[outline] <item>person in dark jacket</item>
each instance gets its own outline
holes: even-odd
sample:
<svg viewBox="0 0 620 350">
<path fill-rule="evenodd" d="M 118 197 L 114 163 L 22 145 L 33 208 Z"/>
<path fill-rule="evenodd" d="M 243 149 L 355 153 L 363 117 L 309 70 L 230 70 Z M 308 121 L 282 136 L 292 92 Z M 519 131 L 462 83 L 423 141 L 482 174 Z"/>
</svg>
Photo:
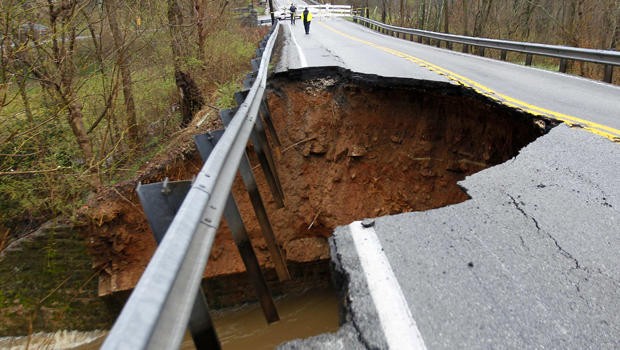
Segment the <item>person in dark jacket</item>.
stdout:
<svg viewBox="0 0 620 350">
<path fill-rule="evenodd" d="M 309 34 L 311 19 L 312 21 L 312 15 L 309 11 L 307 7 L 306 7 L 304 11 L 303 10 L 302 18 L 306 34 Z"/>
<path fill-rule="evenodd" d="M 295 22 L 296 8 L 294 4 L 291 4 L 290 8 L 289 9 L 291 16 L 291 24 L 293 24 L 294 26 Z"/>
</svg>

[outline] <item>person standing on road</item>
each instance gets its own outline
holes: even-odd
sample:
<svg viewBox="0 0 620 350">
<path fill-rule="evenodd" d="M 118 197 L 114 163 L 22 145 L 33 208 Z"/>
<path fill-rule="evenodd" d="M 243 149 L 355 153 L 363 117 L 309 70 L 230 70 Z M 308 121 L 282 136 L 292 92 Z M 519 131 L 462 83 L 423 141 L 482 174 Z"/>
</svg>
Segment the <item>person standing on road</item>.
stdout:
<svg viewBox="0 0 620 350">
<path fill-rule="evenodd" d="M 309 11 L 307 7 L 306 7 L 304 11 L 303 10 L 302 18 L 306 34 L 309 34 L 310 27 L 310 23 L 312 19 L 312 15 Z"/>
<path fill-rule="evenodd" d="M 289 9 L 291 16 L 291 24 L 293 24 L 294 26 L 295 22 L 296 8 L 294 4 L 292 3 Z"/>
</svg>

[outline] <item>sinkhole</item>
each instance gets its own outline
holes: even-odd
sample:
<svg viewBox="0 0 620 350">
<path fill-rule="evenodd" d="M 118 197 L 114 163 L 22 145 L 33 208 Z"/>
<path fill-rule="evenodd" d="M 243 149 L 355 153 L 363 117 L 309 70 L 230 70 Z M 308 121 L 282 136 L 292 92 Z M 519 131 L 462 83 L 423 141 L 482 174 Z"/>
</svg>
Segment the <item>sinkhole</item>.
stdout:
<svg viewBox="0 0 620 350">
<path fill-rule="evenodd" d="M 282 144 L 277 163 L 286 198 L 286 208 L 272 218 L 285 241 L 298 237 L 329 236 L 335 227 L 363 218 L 436 208 L 468 200 L 468 195 L 456 184 L 464 177 L 505 161 L 517 155 L 520 149 L 548 131 L 550 122 L 499 104 L 466 88 L 444 83 L 363 75 L 337 68 L 317 68 L 279 73 L 271 79 L 267 98 L 272 118 Z"/>
<path fill-rule="evenodd" d="M 292 281 L 279 282 L 242 183 L 238 178 L 232 189 L 259 260 L 266 269 L 265 274 L 274 295 L 295 293 L 303 295 L 294 303 L 304 303 L 303 291 L 315 288 L 347 289 L 345 285 L 331 285 L 328 238 L 336 227 L 361 219 L 412 211 L 422 211 L 467 201 L 468 195 L 456 183 L 469 175 L 506 161 L 518 154 L 519 150 L 549 130 L 555 123 L 500 104 L 467 88 L 453 84 L 360 74 L 336 67 L 322 67 L 287 71 L 274 74 L 269 80 L 266 99 L 271 118 L 281 144 L 272 150 L 285 198 L 285 207 L 277 208 L 256 159 L 252 159 L 258 184 L 268 209 L 270 220 L 286 258 Z M 217 307 L 255 299 L 229 232 L 219 232 L 207 268 L 206 292 L 209 302 Z M 281 340 L 336 331 L 336 292 L 331 292 L 334 298 L 324 304 L 295 313 L 302 319 L 321 319 L 321 327 L 307 329 L 303 335 L 284 334 Z M 343 300 L 337 300 L 341 308 L 347 303 Z M 330 315 L 330 327 L 324 315 Z M 335 278 L 334 284 L 345 283 Z M 221 230 L 228 231 L 224 222 Z"/>
<path fill-rule="evenodd" d="M 275 73 L 269 80 L 266 99 L 270 115 L 281 143 L 280 148 L 274 148 L 275 161 L 285 197 L 285 207 L 276 208 L 261 171 L 255 166 L 257 181 L 266 204 L 271 222 L 292 274 L 293 281 L 278 283 L 274 271 L 266 271 L 275 294 L 329 285 L 329 247 L 327 239 L 336 227 L 360 219 L 413 211 L 422 211 L 463 202 L 469 198 L 457 182 L 472 174 L 505 161 L 517 155 L 520 149 L 548 131 L 555 123 L 500 104 L 465 87 L 446 83 L 360 74 L 336 67 L 319 67 Z M 220 276 L 207 282 L 207 296 L 218 305 L 230 305 L 236 300 L 253 297 L 249 285 L 242 282 L 243 265 L 228 232 L 218 234 L 207 268 L 208 276 Z M 264 267 L 274 269 L 241 180 L 236 180 L 233 190 L 259 260 Z M 221 230 L 228 231 L 223 222 Z"/>
</svg>

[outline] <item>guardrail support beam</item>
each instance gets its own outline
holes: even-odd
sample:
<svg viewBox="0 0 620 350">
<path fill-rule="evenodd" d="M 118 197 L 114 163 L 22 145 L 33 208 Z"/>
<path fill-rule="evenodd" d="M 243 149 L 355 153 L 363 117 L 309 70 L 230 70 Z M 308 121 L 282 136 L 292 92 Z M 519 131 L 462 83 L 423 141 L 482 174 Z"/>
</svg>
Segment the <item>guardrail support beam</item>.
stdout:
<svg viewBox="0 0 620 350">
<path fill-rule="evenodd" d="M 611 83 L 612 82 L 613 74 L 613 66 L 611 65 L 605 65 L 604 68 L 604 76 L 603 81 L 607 83 Z"/>
<path fill-rule="evenodd" d="M 501 50 L 500 53 L 500 58 L 502 61 L 506 61 L 507 57 L 507 50 Z"/>
<path fill-rule="evenodd" d="M 159 245 L 191 186 L 191 181 L 181 181 L 169 182 L 167 177 L 164 182 L 154 183 L 145 185 L 139 184 L 136 190 L 150 227 L 157 243 Z M 188 326 L 194 343 L 197 349 L 222 349 L 210 315 L 208 305 L 202 287 L 197 292 L 192 309 Z"/>
<path fill-rule="evenodd" d="M 260 226 L 277 273 L 279 281 L 285 281 L 291 279 L 286 263 L 286 261 L 278 245 L 273 228 L 271 224 L 261 196 L 247 155 L 243 155 L 239 165 L 239 172 L 247 190 L 258 221 Z M 223 131 L 218 131 L 207 134 L 217 142 L 219 133 L 223 133 Z M 224 117 L 224 124 L 227 125 L 227 121 Z"/>
<path fill-rule="evenodd" d="M 264 99 L 261 103 L 261 107 L 260 111 L 266 126 L 270 133 L 274 142 L 276 147 L 279 148 L 281 147 L 281 143 L 278 135 L 272 120 L 269 108 L 265 100 Z"/>
<path fill-rule="evenodd" d="M 568 64 L 568 60 L 563 58 L 560 59 L 559 68 L 559 72 L 566 73 Z"/>
<path fill-rule="evenodd" d="M 525 63 L 526 66 L 530 66 L 532 65 L 533 55 L 531 54 L 526 54 Z"/>
<path fill-rule="evenodd" d="M 263 274 L 262 274 L 259 263 L 251 244 L 239 210 L 232 194 L 229 195 L 224 211 L 224 217 L 231 231 L 234 240 L 245 266 L 251 282 L 255 290 L 263 311 L 265 317 L 268 323 L 279 321 L 279 316 Z M 217 130 L 206 134 L 196 135 L 194 139 L 203 160 L 207 159 L 224 132 L 223 130 Z M 247 157 L 243 157 L 247 162 Z M 241 164 L 245 161 L 242 159 Z"/>
</svg>

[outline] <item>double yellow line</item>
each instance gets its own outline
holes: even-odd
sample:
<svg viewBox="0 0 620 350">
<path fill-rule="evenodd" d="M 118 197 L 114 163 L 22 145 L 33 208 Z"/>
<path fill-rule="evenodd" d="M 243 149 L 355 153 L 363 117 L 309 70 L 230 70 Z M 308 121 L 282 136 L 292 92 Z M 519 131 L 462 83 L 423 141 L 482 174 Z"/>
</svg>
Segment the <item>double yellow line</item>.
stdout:
<svg viewBox="0 0 620 350">
<path fill-rule="evenodd" d="M 405 59 L 441 75 L 454 82 L 472 89 L 479 93 L 507 106 L 525 111 L 532 114 L 542 116 L 561 121 L 570 126 L 574 126 L 582 128 L 590 132 L 607 138 L 615 142 L 620 142 L 620 130 L 604 125 L 547 109 L 542 107 L 536 106 L 512 97 L 497 92 L 488 87 L 468 78 L 436 65 L 429 62 L 394 49 L 389 48 L 346 34 L 322 22 L 318 23 L 331 31 L 352 40 Z"/>
</svg>

